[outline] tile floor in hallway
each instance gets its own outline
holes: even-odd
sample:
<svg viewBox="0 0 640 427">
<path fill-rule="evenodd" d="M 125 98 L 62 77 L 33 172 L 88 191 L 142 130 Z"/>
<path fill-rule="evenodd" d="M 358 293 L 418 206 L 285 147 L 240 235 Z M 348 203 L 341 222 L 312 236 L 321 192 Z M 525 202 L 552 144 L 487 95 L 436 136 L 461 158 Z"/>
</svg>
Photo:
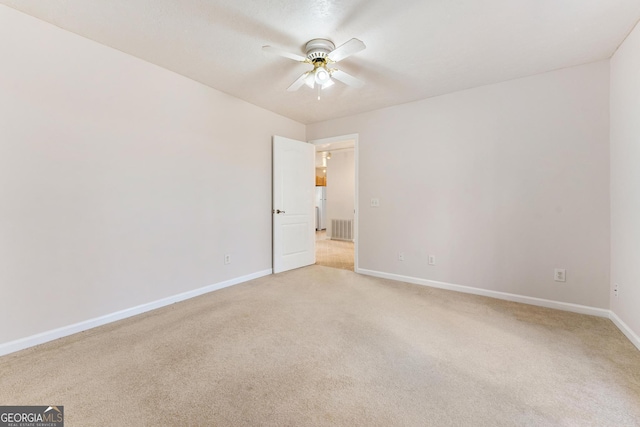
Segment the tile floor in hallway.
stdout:
<svg viewBox="0 0 640 427">
<path fill-rule="evenodd" d="M 354 271 L 354 243 L 346 241 L 333 240 L 326 238 L 326 230 L 316 231 L 316 264 L 329 267 Z"/>
</svg>

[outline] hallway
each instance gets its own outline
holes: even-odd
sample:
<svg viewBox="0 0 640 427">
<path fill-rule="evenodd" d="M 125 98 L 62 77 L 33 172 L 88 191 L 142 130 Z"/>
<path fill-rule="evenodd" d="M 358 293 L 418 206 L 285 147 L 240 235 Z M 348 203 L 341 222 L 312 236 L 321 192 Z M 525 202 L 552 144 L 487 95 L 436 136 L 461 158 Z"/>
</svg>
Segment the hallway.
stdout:
<svg viewBox="0 0 640 427">
<path fill-rule="evenodd" d="M 316 231 L 316 265 L 348 270 L 354 271 L 354 243 L 349 241 L 331 240 L 326 237 L 326 230 Z"/>
</svg>

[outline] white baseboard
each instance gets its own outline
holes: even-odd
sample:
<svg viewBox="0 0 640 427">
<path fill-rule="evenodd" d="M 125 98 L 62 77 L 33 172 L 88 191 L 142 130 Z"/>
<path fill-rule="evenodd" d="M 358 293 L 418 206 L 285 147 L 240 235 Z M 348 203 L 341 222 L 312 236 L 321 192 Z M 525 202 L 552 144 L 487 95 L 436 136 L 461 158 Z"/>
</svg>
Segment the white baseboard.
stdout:
<svg viewBox="0 0 640 427">
<path fill-rule="evenodd" d="M 610 313 L 610 318 L 612 321 L 631 342 L 640 350 L 640 337 L 624 322 L 612 311 Z"/>
<path fill-rule="evenodd" d="M 272 274 L 272 270 L 268 269 L 248 275 L 236 278 L 141 305 L 45 332 L 6 343 L 0 344 L 0 356 L 5 355 L 37 345 L 140 314 L 224 288 Z M 640 337 L 625 324 L 616 314 L 609 310 L 586 306 L 506 293 L 459 285 L 358 268 L 357 273 L 371 276 L 460 292 L 490 297 L 505 300 L 584 314 L 610 318 L 613 322 L 634 345 L 640 350 Z"/>
<path fill-rule="evenodd" d="M 388 273 L 358 268 L 357 273 L 382 278 L 426 286 L 436 288 L 478 295 L 543 307 L 609 318 L 610 316 L 610 310 L 562 302 L 495 291 L 454 284 Z"/>
<path fill-rule="evenodd" d="M 258 272 L 211 285 L 158 300 L 88 320 L 41 333 L 6 343 L 0 344 L 0 356 L 8 354 L 80 332 L 130 317 L 172 304 L 202 295 L 214 291 L 272 274 L 272 268 Z"/>
</svg>

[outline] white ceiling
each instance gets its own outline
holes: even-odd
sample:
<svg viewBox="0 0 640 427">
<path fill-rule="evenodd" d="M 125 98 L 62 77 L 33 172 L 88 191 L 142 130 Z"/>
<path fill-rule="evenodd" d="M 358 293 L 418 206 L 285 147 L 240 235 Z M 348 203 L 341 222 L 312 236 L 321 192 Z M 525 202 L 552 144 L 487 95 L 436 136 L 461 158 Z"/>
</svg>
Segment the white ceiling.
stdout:
<svg viewBox="0 0 640 427">
<path fill-rule="evenodd" d="M 260 0 L 0 0 L 4 4 L 83 36 L 163 67 L 259 106 L 306 124 L 408 102 L 446 93 L 609 58 L 640 18 L 640 0 Z M 314 38 L 329 38 L 338 46 L 354 37 L 364 41 L 367 49 L 341 62 L 342 69 L 367 83 L 362 89 L 354 89 L 338 83 L 322 92 L 322 99 L 318 102 L 316 92 L 305 86 L 293 94 L 285 89 L 310 66 L 264 53 L 260 47 L 270 45 L 301 54 L 307 41 Z"/>
</svg>

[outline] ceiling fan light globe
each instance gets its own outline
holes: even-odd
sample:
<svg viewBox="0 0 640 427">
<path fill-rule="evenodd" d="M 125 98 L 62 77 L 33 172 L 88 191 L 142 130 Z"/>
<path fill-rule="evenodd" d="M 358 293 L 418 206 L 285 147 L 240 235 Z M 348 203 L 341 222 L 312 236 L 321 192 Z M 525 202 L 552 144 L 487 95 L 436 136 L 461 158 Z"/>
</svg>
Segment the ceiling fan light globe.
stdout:
<svg viewBox="0 0 640 427">
<path fill-rule="evenodd" d="M 315 87 L 315 74 L 310 72 L 309 73 L 305 80 L 305 84 L 312 89 Z"/>
<path fill-rule="evenodd" d="M 330 80 L 330 75 L 328 71 L 324 68 L 322 67 L 318 67 L 315 72 L 315 82 L 318 84 L 322 85 L 326 83 Z"/>
<path fill-rule="evenodd" d="M 326 83 L 322 84 L 322 88 L 323 90 L 332 86 L 333 84 L 334 86 L 334 81 L 331 79 L 329 79 Z"/>
</svg>

